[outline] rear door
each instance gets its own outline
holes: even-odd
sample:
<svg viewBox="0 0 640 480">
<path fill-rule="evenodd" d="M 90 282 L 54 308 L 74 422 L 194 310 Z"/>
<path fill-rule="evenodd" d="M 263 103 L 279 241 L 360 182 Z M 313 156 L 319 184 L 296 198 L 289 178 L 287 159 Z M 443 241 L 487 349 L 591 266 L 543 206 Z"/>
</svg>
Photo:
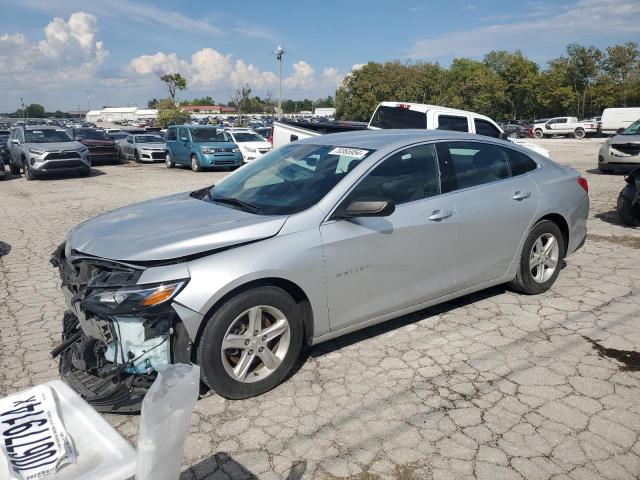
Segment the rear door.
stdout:
<svg viewBox="0 0 640 480">
<path fill-rule="evenodd" d="M 528 231 L 538 208 L 539 196 L 537 186 L 529 177 L 527 172 L 538 167 L 536 163 L 520 152 L 510 148 L 483 142 L 466 141 L 462 142 L 443 142 L 438 145 L 438 155 L 443 173 L 443 192 L 450 192 L 456 211 L 458 226 L 458 236 L 456 241 L 457 263 L 455 275 L 456 290 L 478 285 L 500 277 L 507 272 L 522 240 Z M 529 170 L 517 166 L 524 161 L 529 161 Z"/>
<path fill-rule="evenodd" d="M 439 130 L 444 130 L 464 132 L 471 132 L 469 121 L 469 117 L 465 115 L 445 112 L 436 113 L 435 118 L 436 119 L 435 128 Z"/>
<path fill-rule="evenodd" d="M 326 283 L 332 331 L 339 330 L 452 292 L 456 256 L 455 247 L 456 231 L 455 212 L 451 198 L 440 196 L 439 175 L 434 144 L 426 144 L 404 149 L 390 156 L 362 178 L 341 204 L 346 205 L 356 200 L 392 200 L 396 205 L 396 210 L 390 216 L 346 219 L 331 219 L 322 224 L 320 230 L 324 248 Z"/>
</svg>

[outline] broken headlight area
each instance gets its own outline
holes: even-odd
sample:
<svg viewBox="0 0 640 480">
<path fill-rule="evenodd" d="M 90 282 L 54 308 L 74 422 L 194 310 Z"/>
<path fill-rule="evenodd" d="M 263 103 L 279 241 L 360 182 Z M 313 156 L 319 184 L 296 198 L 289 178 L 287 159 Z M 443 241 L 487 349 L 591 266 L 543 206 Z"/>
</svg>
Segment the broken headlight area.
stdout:
<svg viewBox="0 0 640 480">
<path fill-rule="evenodd" d="M 155 379 L 157 366 L 170 363 L 190 363 L 190 340 L 179 317 L 171 305 L 171 300 L 186 285 L 186 279 L 147 285 L 136 285 L 142 271 L 141 267 L 89 257 L 66 258 L 63 246 L 55 252 L 52 262 L 59 270 L 69 310 L 64 315 L 62 342 L 51 354 L 55 356 L 60 355 L 59 367 L 62 378 L 100 412 L 129 413 L 138 412 L 147 389 Z"/>
</svg>

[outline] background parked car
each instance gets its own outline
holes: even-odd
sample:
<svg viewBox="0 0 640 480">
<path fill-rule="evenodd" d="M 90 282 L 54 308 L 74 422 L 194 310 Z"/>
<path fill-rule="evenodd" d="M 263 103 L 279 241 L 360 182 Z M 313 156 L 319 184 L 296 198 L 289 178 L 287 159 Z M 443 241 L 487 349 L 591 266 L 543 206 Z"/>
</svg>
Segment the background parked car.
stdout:
<svg viewBox="0 0 640 480">
<path fill-rule="evenodd" d="M 500 126 L 507 135 L 512 138 L 524 138 L 528 137 L 528 129 L 520 124 L 514 123 L 501 123 Z"/>
<path fill-rule="evenodd" d="M 605 135 L 613 135 L 621 132 L 635 122 L 640 119 L 640 107 L 630 107 L 628 108 L 608 108 L 604 109 L 601 119 L 601 133 Z"/>
<path fill-rule="evenodd" d="M 173 168 L 176 164 L 190 165 L 193 171 L 199 172 L 206 168 L 223 166 L 232 168 L 242 166 L 243 158 L 239 148 L 232 140 L 229 134 L 220 128 L 212 126 L 193 126 L 183 125 L 169 127 L 166 136 L 166 154 L 165 161 L 167 168 Z"/>
<path fill-rule="evenodd" d="M 243 157 L 244 162 L 249 162 L 254 160 L 269 152 L 272 148 L 271 144 L 264 138 L 252 129 L 242 128 L 234 128 L 225 130 L 231 137 L 232 141 L 238 146 Z"/>
<path fill-rule="evenodd" d="M 23 171 L 27 180 L 33 180 L 37 174 L 52 172 L 77 172 L 84 176 L 89 176 L 91 166 L 88 148 L 77 141 L 63 128 L 43 125 L 16 126 L 9 139 L 10 161 L 11 174 L 18 174 Z"/>
<path fill-rule="evenodd" d="M 533 135 L 537 138 L 542 138 L 559 135 L 564 136 L 571 136 L 580 139 L 590 134 L 595 134 L 599 131 L 596 122 L 581 122 L 575 117 L 556 117 L 548 120 L 546 122 L 536 121 L 533 127 Z"/>
<path fill-rule="evenodd" d="M 131 159 L 137 162 L 146 162 L 163 161 L 165 157 L 165 141 L 162 136 L 155 134 L 139 134 L 134 135 L 129 135 L 119 142 L 119 148 L 121 157 L 124 161 Z"/>
<path fill-rule="evenodd" d="M 11 131 L 9 130 L 0 130 L 0 161 L 4 165 L 8 164 L 9 160 L 9 156 L 8 141 Z"/>
<path fill-rule="evenodd" d="M 606 140 L 601 147 L 598 156 L 598 168 L 603 172 L 610 172 L 616 170 L 627 170 L 636 168 L 640 166 L 640 119 L 619 134 Z"/>
<path fill-rule="evenodd" d="M 113 164 L 119 162 L 118 151 L 115 140 L 108 135 L 103 130 L 92 128 L 73 128 L 72 133 L 73 137 L 89 149 L 90 158 L 93 165 L 98 164 Z"/>
</svg>

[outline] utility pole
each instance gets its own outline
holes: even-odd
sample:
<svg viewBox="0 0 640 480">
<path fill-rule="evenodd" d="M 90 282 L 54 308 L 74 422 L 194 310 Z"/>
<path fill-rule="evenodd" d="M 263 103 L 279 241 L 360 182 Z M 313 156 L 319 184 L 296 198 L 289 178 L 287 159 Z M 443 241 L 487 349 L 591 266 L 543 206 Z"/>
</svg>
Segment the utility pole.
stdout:
<svg viewBox="0 0 640 480">
<path fill-rule="evenodd" d="M 21 108 L 22 112 L 22 119 L 24 120 L 26 117 L 25 105 L 22 97 L 20 97 Z"/>
<path fill-rule="evenodd" d="M 274 53 L 279 63 L 279 85 L 278 108 L 278 118 L 281 119 L 282 115 L 282 58 L 285 52 L 281 46 L 278 46 Z"/>
<path fill-rule="evenodd" d="M 88 107 L 88 111 L 92 111 L 91 110 L 90 95 L 88 90 L 86 91 L 87 97 Z"/>
</svg>

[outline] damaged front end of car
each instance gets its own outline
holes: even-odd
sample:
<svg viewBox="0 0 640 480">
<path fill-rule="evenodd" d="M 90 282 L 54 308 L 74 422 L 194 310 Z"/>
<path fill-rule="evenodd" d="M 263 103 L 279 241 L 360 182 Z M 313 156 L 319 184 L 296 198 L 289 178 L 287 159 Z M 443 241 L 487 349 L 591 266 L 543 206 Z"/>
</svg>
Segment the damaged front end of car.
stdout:
<svg viewBox="0 0 640 480">
<path fill-rule="evenodd" d="M 60 356 L 59 370 L 63 379 L 98 411 L 112 413 L 139 413 L 144 395 L 155 379 L 157 365 L 190 362 L 191 341 L 179 316 L 173 306 L 172 300 L 188 282 L 188 277 L 150 283 L 139 283 L 147 267 L 138 265 L 94 257 L 71 251 L 62 244 L 54 253 L 50 262 L 58 268 L 68 309 L 63 318 L 62 343 L 52 351 L 53 357 Z"/>
</svg>

